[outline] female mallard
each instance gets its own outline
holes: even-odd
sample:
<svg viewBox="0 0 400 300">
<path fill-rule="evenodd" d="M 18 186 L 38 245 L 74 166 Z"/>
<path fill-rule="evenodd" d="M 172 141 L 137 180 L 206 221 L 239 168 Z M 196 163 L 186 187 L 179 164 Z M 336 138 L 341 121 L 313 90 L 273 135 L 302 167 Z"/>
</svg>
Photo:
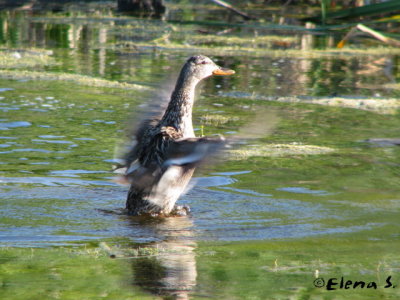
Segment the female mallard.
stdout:
<svg viewBox="0 0 400 300">
<path fill-rule="evenodd" d="M 195 87 L 202 80 L 213 75 L 230 75 L 236 73 L 232 70 L 221 68 L 206 56 L 198 55 L 188 59 L 181 71 L 167 108 L 160 119 L 143 121 L 135 134 L 136 143 L 126 155 L 124 164 L 127 168 L 125 177 L 131 184 L 126 203 L 126 207 L 130 215 L 137 215 L 148 214 L 157 216 L 170 214 L 177 200 L 185 189 L 194 171 L 196 165 L 208 154 L 216 150 L 221 143 L 222 138 L 195 138 L 192 121 L 192 108 L 194 103 Z"/>
</svg>

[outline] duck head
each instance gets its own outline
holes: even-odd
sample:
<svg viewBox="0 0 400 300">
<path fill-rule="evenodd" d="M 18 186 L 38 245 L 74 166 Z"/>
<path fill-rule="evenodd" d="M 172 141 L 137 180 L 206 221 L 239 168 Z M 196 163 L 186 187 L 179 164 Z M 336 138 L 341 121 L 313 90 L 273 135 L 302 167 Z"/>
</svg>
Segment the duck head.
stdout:
<svg viewBox="0 0 400 300">
<path fill-rule="evenodd" d="M 189 58 L 183 67 L 180 75 L 180 79 L 189 81 L 193 83 L 197 83 L 202 80 L 211 76 L 215 75 L 224 76 L 236 74 L 234 70 L 223 68 L 214 63 L 211 59 L 206 56 L 200 55 L 196 55 L 198 56 L 193 56 Z"/>
</svg>

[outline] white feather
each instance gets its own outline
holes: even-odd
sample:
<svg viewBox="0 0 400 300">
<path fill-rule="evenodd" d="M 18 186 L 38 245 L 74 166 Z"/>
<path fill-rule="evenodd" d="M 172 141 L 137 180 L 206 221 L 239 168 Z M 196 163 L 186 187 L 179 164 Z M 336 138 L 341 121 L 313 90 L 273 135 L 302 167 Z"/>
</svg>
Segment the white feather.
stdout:
<svg viewBox="0 0 400 300">
<path fill-rule="evenodd" d="M 180 166 L 170 166 L 164 173 L 160 179 L 158 183 L 152 190 L 150 194 L 147 199 L 150 202 L 164 208 L 164 210 L 169 211 L 172 209 L 175 203 L 187 185 L 188 181 L 182 178 L 183 170 Z"/>
</svg>

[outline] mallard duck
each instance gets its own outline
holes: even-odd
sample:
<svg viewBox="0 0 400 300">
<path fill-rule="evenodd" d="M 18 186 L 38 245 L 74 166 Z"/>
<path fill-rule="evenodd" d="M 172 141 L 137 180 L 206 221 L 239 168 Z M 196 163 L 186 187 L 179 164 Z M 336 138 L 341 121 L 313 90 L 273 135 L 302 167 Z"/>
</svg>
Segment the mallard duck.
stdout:
<svg viewBox="0 0 400 300">
<path fill-rule="evenodd" d="M 195 88 L 200 81 L 213 75 L 231 75 L 235 73 L 233 70 L 222 68 L 216 64 L 209 58 L 202 55 L 197 55 L 189 58 L 182 68 L 169 102 L 165 111 L 161 118 L 143 121 L 138 128 L 135 135 L 135 143 L 126 154 L 123 161 L 127 170 L 124 176 L 131 185 L 127 196 L 126 209 L 130 215 L 168 216 L 174 211 L 180 214 L 185 214 L 189 209 L 175 206 L 176 201 L 184 191 L 192 176 L 196 166 L 209 154 L 217 150 L 223 143 L 223 137 L 207 137 L 195 138 L 192 121 L 192 110 L 194 102 Z"/>
</svg>

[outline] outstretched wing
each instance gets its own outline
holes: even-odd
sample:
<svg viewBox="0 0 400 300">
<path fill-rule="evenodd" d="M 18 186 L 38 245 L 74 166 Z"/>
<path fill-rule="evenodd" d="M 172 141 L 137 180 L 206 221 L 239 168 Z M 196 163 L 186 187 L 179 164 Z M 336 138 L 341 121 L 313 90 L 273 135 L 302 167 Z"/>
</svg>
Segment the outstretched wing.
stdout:
<svg viewBox="0 0 400 300">
<path fill-rule="evenodd" d="M 113 169 L 116 173 L 125 174 L 130 167 L 134 167 L 136 160 L 140 158 L 141 149 L 147 144 L 142 142 L 145 139 L 148 132 L 154 130 L 162 117 L 168 104 L 170 97 L 170 90 L 174 87 L 172 86 L 168 87 L 166 83 L 159 89 L 155 90 L 148 95 L 147 100 L 134 108 L 136 109 L 130 113 L 132 114 L 125 125 L 124 139 L 116 146 L 113 160 L 114 164 Z"/>
<path fill-rule="evenodd" d="M 118 145 L 115 151 L 115 155 L 113 169 L 114 173 L 125 174 L 130 173 L 136 169 L 136 165 L 145 146 L 149 142 L 146 142 L 146 137 L 149 131 L 153 131 L 159 121 L 158 119 L 144 119 L 141 123 L 136 131 L 128 136 L 125 141 Z"/>
<path fill-rule="evenodd" d="M 167 153 L 166 158 L 162 166 L 163 170 L 167 168 L 174 165 L 186 165 L 194 167 L 201 163 L 208 157 L 216 153 L 226 145 L 225 139 L 222 137 L 202 137 L 200 138 L 192 138 L 182 139 L 171 142 L 167 149 Z"/>
<path fill-rule="evenodd" d="M 225 139 L 222 137 L 208 137 L 196 138 L 178 139 L 168 138 L 172 134 L 170 130 L 168 133 L 165 132 L 171 129 L 169 127 L 161 133 L 168 135 L 162 163 L 157 163 L 155 159 L 153 163 L 142 164 L 139 158 L 132 162 L 119 182 L 129 183 L 138 189 L 149 192 L 157 186 L 167 186 L 169 181 L 176 177 L 175 175 L 173 166 L 185 166 L 188 168 L 193 168 L 204 162 L 209 157 L 215 154 L 225 146 Z M 174 176 L 170 175 L 174 172 Z M 133 157 L 138 154 L 134 154 Z"/>
<path fill-rule="evenodd" d="M 136 189 L 143 191 L 148 195 L 146 199 L 150 202 L 161 207 L 168 207 L 167 209 L 173 209 L 167 205 L 174 202 L 185 189 L 193 173 L 195 167 L 217 152 L 224 144 L 224 138 L 187 138 L 189 139 L 170 140 L 164 154 L 164 160 L 162 164 L 154 163 L 146 166 L 140 165 L 137 169 L 130 173 L 124 176 Z"/>
</svg>

